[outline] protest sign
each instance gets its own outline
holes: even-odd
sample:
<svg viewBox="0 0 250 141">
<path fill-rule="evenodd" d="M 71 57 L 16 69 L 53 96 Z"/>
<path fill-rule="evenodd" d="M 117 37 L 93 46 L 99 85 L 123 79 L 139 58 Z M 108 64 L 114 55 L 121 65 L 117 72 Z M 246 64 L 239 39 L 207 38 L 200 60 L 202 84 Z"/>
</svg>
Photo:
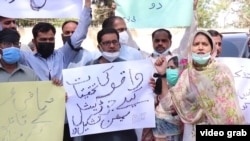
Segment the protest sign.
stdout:
<svg viewBox="0 0 250 141">
<path fill-rule="evenodd" d="M 76 136 L 121 130 L 148 127 L 154 127 L 155 125 L 154 100 L 153 91 L 149 83 L 152 76 L 153 66 L 152 62 L 149 60 L 141 60 L 139 61 L 128 61 L 93 65 L 63 70 L 63 83 L 67 92 L 68 98 L 66 106 L 67 112 L 68 122 L 70 126 L 70 131 L 72 137 Z"/>
<path fill-rule="evenodd" d="M 0 116 L 1 114 L 0 123 L 0 140 L 3 141 L 52 141 L 62 141 L 63 137 L 63 129 L 65 113 L 65 92 L 62 87 L 58 87 L 54 85 L 50 82 L 42 81 L 44 82 L 16 82 L 0 83 Z"/>
</svg>

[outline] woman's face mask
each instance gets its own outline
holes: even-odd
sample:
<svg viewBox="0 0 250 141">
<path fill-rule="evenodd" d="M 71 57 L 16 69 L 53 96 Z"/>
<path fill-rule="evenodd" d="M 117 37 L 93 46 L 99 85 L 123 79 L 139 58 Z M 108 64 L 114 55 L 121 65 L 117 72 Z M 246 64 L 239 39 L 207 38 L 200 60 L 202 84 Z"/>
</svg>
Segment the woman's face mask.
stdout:
<svg viewBox="0 0 250 141">
<path fill-rule="evenodd" d="M 177 83 L 179 76 L 179 70 L 178 69 L 174 69 L 168 68 L 166 71 L 166 75 L 167 73 L 166 77 L 168 78 L 166 78 L 168 82 L 171 86 L 173 86 Z"/>
<path fill-rule="evenodd" d="M 202 65 L 206 64 L 211 57 L 210 52 L 205 54 L 200 54 L 192 53 L 192 57 L 193 61 L 194 61 L 199 64 Z"/>
</svg>

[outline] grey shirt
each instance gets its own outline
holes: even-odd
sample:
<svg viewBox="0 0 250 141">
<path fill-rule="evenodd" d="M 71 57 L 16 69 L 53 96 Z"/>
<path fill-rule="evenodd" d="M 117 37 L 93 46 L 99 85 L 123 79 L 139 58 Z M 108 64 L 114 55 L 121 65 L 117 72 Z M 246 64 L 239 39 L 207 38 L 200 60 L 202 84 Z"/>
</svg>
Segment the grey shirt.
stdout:
<svg viewBox="0 0 250 141">
<path fill-rule="evenodd" d="M 29 81 L 38 81 L 39 79 L 32 69 L 29 68 L 23 65 L 19 64 L 18 64 L 16 69 L 11 73 L 7 72 L 5 68 L 0 64 L 0 82 L 12 82 Z"/>
</svg>

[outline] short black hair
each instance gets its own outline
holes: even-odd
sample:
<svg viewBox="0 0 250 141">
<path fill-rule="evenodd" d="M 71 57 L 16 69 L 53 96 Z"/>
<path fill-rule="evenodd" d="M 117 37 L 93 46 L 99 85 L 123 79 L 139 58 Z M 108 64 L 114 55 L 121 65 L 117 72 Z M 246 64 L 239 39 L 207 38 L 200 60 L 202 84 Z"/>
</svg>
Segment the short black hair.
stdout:
<svg viewBox="0 0 250 141">
<path fill-rule="evenodd" d="M 1 31 L 0 32 L 0 42 L 19 42 L 20 38 L 20 34 L 18 33 L 19 32 L 13 29 L 6 28 Z"/>
<path fill-rule="evenodd" d="M 38 23 L 34 26 L 32 30 L 33 38 L 36 38 L 38 36 L 38 32 L 47 32 L 51 30 L 52 30 L 53 33 L 56 34 L 56 30 L 54 26 L 52 24 L 45 22 L 40 22 Z"/>
<path fill-rule="evenodd" d="M 114 21 L 117 19 L 119 19 L 123 20 L 123 18 L 118 16 L 111 16 L 107 18 L 103 21 L 102 26 L 102 28 L 113 28 Z"/>
<path fill-rule="evenodd" d="M 117 36 L 118 42 L 119 40 L 119 33 L 117 32 L 118 31 L 113 28 L 104 28 L 102 29 L 98 32 L 97 37 L 98 44 L 100 44 L 102 40 L 103 35 L 113 33 L 115 33 Z"/>
<path fill-rule="evenodd" d="M 73 20 L 68 20 L 63 23 L 61 28 L 62 28 L 63 31 L 64 26 L 69 23 L 76 23 L 74 24 L 78 25 L 78 22 Z"/>
<path fill-rule="evenodd" d="M 221 36 L 219 37 L 223 38 L 223 35 L 218 32 L 218 31 L 210 29 L 211 30 L 207 30 L 207 31 L 212 37 L 217 36 Z"/>
<path fill-rule="evenodd" d="M 167 33 L 168 35 L 169 40 L 172 40 L 172 35 L 170 31 L 166 29 L 162 28 L 155 30 L 152 34 L 152 40 L 157 32 L 161 32 L 162 31 Z"/>
</svg>

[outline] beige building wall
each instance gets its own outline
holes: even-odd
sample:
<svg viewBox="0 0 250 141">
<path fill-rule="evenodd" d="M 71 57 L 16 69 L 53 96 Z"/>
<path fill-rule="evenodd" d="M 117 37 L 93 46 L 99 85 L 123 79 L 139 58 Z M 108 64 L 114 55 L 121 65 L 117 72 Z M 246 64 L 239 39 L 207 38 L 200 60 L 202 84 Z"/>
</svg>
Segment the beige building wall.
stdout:
<svg viewBox="0 0 250 141">
<path fill-rule="evenodd" d="M 157 29 L 153 29 L 149 28 L 150 29 L 131 29 L 130 31 L 134 39 L 142 50 L 143 50 L 150 53 L 154 50 L 152 48 L 152 44 L 151 33 Z M 87 38 L 83 41 L 82 46 L 83 47 L 88 50 L 91 51 L 96 51 L 97 49 L 97 41 L 96 37 L 97 33 L 100 29 L 101 28 L 96 28 L 90 27 L 88 33 Z M 172 50 L 177 47 L 178 47 L 180 41 L 185 31 L 185 28 L 168 28 L 172 34 L 172 45 L 171 50 Z M 28 27 L 26 28 L 20 28 L 18 29 L 21 34 L 21 42 L 24 44 L 28 44 L 32 39 L 33 38 L 32 33 L 32 27 Z M 57 27 L 59 28 L 56 28 L 57 33 L 56 34 L 56 48 L 58 48 L 62 46 L 63 45 L 61 37 L 61 28 Z M 250 30 L 248 29 L 214 29 L 217 30 L 220 32 L 247 32 Z M 203 29 L 206 30 L 208 29 Z"/>
</svg>

